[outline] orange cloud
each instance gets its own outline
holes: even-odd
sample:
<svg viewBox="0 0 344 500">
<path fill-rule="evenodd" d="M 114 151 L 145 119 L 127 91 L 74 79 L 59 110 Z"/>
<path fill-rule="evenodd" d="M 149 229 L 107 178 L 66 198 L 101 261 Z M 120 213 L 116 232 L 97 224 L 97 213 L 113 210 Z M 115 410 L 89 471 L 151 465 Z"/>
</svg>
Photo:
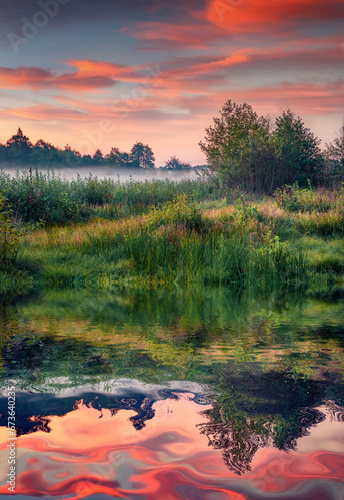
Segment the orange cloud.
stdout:
<svg viewBox="0 0 344 500">
<path fill-rule="evenodd" d="M 76 67 L 78 71 L 76 74 L 78 78 L 91 78 L 95 76 L 109 78 L 115 81 L 128 82 L 139 82 L 143 80 L 143 75 L 140 74 L 131 67 L 103 61 L 83 60 L 69 60 L 65 61 L 68 66 Z"/>
<path fill-rule="evenodd" d="M 67 60 L 66 65 L 76 67 L 76 71 L 72 71 L 59 74 L 53 72 L 49 70 L 35 67 L 22 67 L 16 68 L 0 67 L 0 88 L 5 89 L 32 89 L 36 90 L 53 88 L 70 91 L 79 91 L 86 92 L 114 86 L 118 81 L 125 82 L 146 82 L 150 76 L 139 70 L 135 71 L 129 66 L 118 65 L 113 63 L 92 61 L 90 60 Z"/>
<path fill-rule="evenodd" d="M 14 108 L 0 112 L 0 116 L 10 116 L 22 118 L 26 120 L 40 121 L 45 122 L 49 122 L 58 120 L 75 121 L 81 120 L 85 120 L 85 114 L 81 111 L 73 109 L 46 105 L 36 105 L 27 107 Z"/>
<path fill-rule="evenodd" d="M 218 29 L 210 24 L 207 19 L 192 19 L 185 23 L 167 23 L 147 22 L 139 24 L 129 30 L 132 37 L 148 43 L 142 49 L 164 50 L 175 47 L 184 47 L 196 49 L 203 49 L 208 48 L 209 42 L 222 36 Z"/>
<path fill-rule="evenodd" d="M 231 33 L 241 33 L 272 31 L 277 35 L 280 28 L 286 27 L 297 21 L 304 21 L 304 22 L 317 20 L 321 21 L 341 19 L 344 15 L 344 12 L 342 0 L 329 0 L 325 2 L 322 0 L 268 0 L 210 0 L 205 14 L 207 19 L 212 23 Z"/>
</svg>

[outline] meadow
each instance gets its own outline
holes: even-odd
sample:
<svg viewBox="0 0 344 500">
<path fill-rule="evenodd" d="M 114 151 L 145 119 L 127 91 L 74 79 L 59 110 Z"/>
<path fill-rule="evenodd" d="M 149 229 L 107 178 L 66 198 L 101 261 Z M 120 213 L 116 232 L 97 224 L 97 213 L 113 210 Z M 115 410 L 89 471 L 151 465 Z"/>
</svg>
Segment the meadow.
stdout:
<svg viewBox="0 0 344 500">
<path fill-rule="evenodd" d="M 344 264 L 344 189 L 335 189 L 289 186 L 269 197 L 252 195 L 234 190 L 228 193 L 217 178 L 204 178 L 176 183 L 165 181 L 119 183 L 115 181 L 91 176 L 68 181 L 53 172 L 47 174 L 28 172 L 11 177 L 3 172 L 0 176 L 0 279 L 0 292 L 6 293 L 50 286 L 67 288 L 92 287 L 109 289 L 120 286 L 131 287 L 159 287 L 223 285 L 238 289 L 254 286 L 260 288 L 284 286 L 289 288 L 343 286 Z"/>
</svg>

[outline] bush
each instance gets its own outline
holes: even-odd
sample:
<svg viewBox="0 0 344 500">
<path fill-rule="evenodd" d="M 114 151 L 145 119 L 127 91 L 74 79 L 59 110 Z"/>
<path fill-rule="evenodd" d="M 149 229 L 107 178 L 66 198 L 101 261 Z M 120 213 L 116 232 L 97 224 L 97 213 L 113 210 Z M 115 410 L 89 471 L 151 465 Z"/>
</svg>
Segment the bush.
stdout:
<svg viewBox="0 0 344 500">
<path fill-rule="evenodd" d="M 280 189 L 276 190 L 274 195 L 278 206 L 290 212 L 325 212 L 331 209 L 334 204 L 334 194 L 329 191 L 314 191 L 308 181 L 308 187 L 300 190 L 298 182 L 291 186 L 287 185 Z"/>
</svg>

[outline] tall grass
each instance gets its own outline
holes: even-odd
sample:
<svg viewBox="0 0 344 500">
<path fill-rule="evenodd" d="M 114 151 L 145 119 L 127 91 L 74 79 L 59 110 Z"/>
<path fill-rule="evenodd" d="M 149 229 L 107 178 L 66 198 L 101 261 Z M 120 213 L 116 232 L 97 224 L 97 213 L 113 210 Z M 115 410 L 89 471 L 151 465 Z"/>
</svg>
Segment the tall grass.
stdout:
<svg viewBox="0 0 344 500">
<path fill-rule="evenodd" d="M 7 205 L 4 197 L 0 194 L 0 270 L 6 270 L 11 269 L 16 262 L 19 248 L 19 243 L 20 231 L 13 219 L 11 211 Z"/>
<path fill-rule="evenodd" d="M 151 207 L 171 201 L 174 197 L 183 193 L 193 200 L 216 199 L 221 195 L 213 183 L 199 180 L 176 182 L 167 181 L 136 182 L 132 181 L 122 184 L 112 179 L 100 179 L 92 175 L 82 178 L 78 175 L 76 179 L 69 181 L 53 171 L 45 173 L 28 171 L 30 172 L 17 172 L 13 177 L 0 170 L 0 190 L 13 210 L 16 217 L 24 221 L 40 221 L 50 224 L 60 224 L 69 221 L 81 220 L 94 215 L 105 218 L 114 219 L 140 213 Z"/>
<path fill-rule="evenodd" d="M 76 228 L 69 228 L 54 230 L 49 229 L 27 237 L 28 254 L 42 261 L 42 274 L 56 280 L 81 279 L 97 279 L 103 276 L 115 280 L 120 279 L 139 280 L 146 283 L 174 284 L 187 285 L 196 284 L 209 285 L 230 284 L 234 286 L 245 287 L 254 283 L 293 283 L 306 279 L 305 262 L 301 252 L 294 250 L 261 222 L 259 214 L 250 207 L 239 207 L 234 214 L 226 214 L 218 219 L 207 218 L 195 203 L 182 196 L 157 208 L 152 208 L 147 214 L 122 221 L 103 223 L 98 221 L 83 227 L 82 231 Z"/>
<path fill-rule="evenodd" d="M 331 257 L 330 242 L 343 237 L 344 199 L 343 190 L 331 191 L 293 188 L 292 195 L 289 191 L 277 193 L 276 197 L 250 201 L 243 195 L 230 206 L 212 182 L 186 181 L 179 183 L 164 181 L 119 183 L 112 180 L 100 180 L 92 176 L 84 179 L 78 178 L 70 182 L 52 173 L 40 174 L 36 172 L 11 177 L 0 174 L 0 185 L 6 198 L 5 202 L 16 217 L 26 221 L 45 220 L 47 226 L 20 237 L 18 243 L 20 268 L 46 282 L 71 286 L 81 286 L 85 283 L 122 281 L 130 285 L 137 283 L 145 285 L 225 285 L 245 288 L 252 285 L 266 286 L 272 284 L 298 286 L 316 275 L 325 276 L 331 280 L 343 273 L 344 265 L 343 253 L 339 250 Z M 312 250 L 306 238 L 317 238 L 328 251 L 322 252 Z"/>
<path fill-rule="evenodd" d="M 307 188 L 301 189 L 297 183 L 292 186 L 285 186 L 281 189 L 276 190 L 275 195 L 274 194 L 278 206 L 288 211 L 288 212 L 303 213 L 327 212 L 330 210 L 343 211 L 344 205 L 344 184 L 341 189 L 331 190 L 321 188 L 314 190 L 309 183 Z"/>
</svg>

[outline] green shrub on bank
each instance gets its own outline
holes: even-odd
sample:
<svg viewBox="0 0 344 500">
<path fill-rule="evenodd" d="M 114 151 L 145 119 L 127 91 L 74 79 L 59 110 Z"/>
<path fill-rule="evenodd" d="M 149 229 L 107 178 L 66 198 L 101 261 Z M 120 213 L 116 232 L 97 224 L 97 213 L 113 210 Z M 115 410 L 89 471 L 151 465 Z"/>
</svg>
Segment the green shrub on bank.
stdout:
<svg viewBox="0 0 344 500">
<path fill-rule="evenodd" d="M 290 212 L 298 213 L 313 212 L 326 212 L 334 208 L 343 208 L 344 204 L 344 192 L 343 187 L 340 191 L 317 190 L 313 190 L 309 182 L 307 188 L 301 189 L 297 182 L 291 186 L 287 185 L 280 189 L 277 189 L 274 195 L 278 206 Z"/>
</svg>

